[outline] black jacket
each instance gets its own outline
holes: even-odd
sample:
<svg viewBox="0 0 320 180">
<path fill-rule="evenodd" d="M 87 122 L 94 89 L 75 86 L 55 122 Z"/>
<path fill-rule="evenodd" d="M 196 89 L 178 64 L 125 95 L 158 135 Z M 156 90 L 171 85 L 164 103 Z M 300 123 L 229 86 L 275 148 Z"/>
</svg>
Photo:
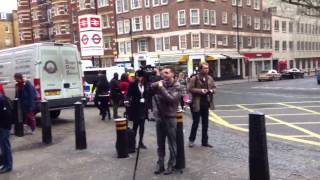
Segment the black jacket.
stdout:
<svg viewBox="0 0 320 180">
<path fill-rule="evenodd" d="M 142 95 L 141 93 L 138 86 L 138 82 L 136 81 L 129 85 L 128 91 L 128 95 L 127 96 L 129 100 L 130 104 L 130 112 L 132 120 L 141 119 L 145 119 L 147 116 L 147 104 L 146 100 L 148 92 L 147 92 L 148 90 L 145 85 L 144 87 L 144 91 Z M 146 102 L 142 103 L 140 101 L 143 97 L 145 101 Z"/>
<path fill-rule="evenodd" d="M 110 89 L 109 83 L 108 82 L 105 76 L 99 76 L 97 80 L 98 81 L 95 81 L 93 85 L 92 91 L 93 93 L 96 88 L 96 95 L 107 94 Z"/>
<path fill-rule="evenodd" d="M 11 129 L 11 125 L 13 121 L 13 114 L 11 105 L 8 98 L 2 95 L 0 95 L 0 127 L 1 129 L 5 129 L 9 130 Z"/>
</svg>

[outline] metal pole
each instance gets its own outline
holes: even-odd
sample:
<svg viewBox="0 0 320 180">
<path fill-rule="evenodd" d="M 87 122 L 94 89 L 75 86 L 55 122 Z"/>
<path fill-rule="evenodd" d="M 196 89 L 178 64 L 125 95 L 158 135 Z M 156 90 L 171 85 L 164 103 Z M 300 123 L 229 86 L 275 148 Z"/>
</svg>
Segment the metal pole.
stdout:
<svg viewBox="0 0 320 180">
<path fill-rule="evenodd" d="M 132 21 L 130 17 L 129 21 L 130 27 L 130 36 L 131 50 L 131 55 L 130 59 L 131 63 L 131 66 L 134 67 L 134 63 L 133 52 L 133 36 L 132 25 Z"/>
<path fill-rule="evenodd" d="M 14 121 L 15 119 L 14 134 L 19 137 L 20 137 L 24 136 L 23 119 L 23 114 L 22 112 L 20 100 L 17 98 L 15 98 L 14 101 Z"/>
<path fill-rule="evenodd" d="M 238 0 L 236 0 L 236 23 L 237 37 L 237 50 L 240 55 L 240 51 L 239 40 L 240 40 L 239 37 L 239 13 Z"/>
<path fill-rule="evenodd" d="M 48 108 L 48 101 L 45 100 L 41 102 L 41 110 L 42 134 L 42 143 L 47 144 L 51 144 L 52 142 L 51 122 L 50 116 Z"/>
<path fill-rule="evenodd" d="M 86 136 L 85 125 L 84 118 L 83 105 L 81 102 L 77 102 L 73 105 L 75 105 L 75 131 L 76 149 L 79 150 L 86 149 L 87 147 Z"/>
</svg>

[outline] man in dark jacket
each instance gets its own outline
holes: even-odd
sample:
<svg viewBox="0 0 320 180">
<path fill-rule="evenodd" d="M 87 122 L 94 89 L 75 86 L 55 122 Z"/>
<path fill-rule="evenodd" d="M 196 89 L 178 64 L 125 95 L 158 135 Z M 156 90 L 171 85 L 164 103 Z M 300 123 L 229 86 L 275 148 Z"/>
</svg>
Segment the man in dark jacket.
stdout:
<svg viewBox="0 0 320 180">
<path fill-rule="evenodd" d="M 110 89 L 109 84 L 105 75 L 99 72 L 97 80 L 94 84 L 92 90 L 93 93 L 96 88 L 95 97 L 95 103 L 96 107 L 100 110 L 100 115 L 102 116 L 102 120 L 106 120 L 105 119 L 107 112 L 108 114 L 109 121 L 111 118 L 108 101 L 108 93 Z"/>
<path fill-rule="evenodd" d="M 151 87 L 155 94 L 154 93 L 153 99 L 154 111 L 153 111 L 156 122 L 156 129 L 158 149 L 158 158 L 157 167 L 154 173 L 159 174 L 163 172 L 166 175 L 171 174 L 176 163 L 177 148 L 176 145 L 176 115 L 180 97 L 180 92 L 181 92 L 179 83 L 174 80 L 174 70 L 169 67 L 165 67 L 162 71 L 162 73 L 164 80 L 159 81 L 152 84 Z M 165 144 L 166 138 L 168 138 L 168 142 L 170 154 L 170 157 L 168 162 L 168 166 L 165 172 L 164 171 L 165 148 Z"/>
<path fill-rule="evenodd" d="M 25 81 L 22 74 L 20 73 L 16 73 L 14 76 L 16 82 L 16 98 L 19 98 L 21 103 L 22 111 L 23 111 L 26 123 L 31 129 L 32 133 L 33 133 L 36 127 L 36 121 L 35 117 L 36 105 L 37 94 L 36 90 L 32 84 L 28 81 Z"/>
<path fill-rule="evenodd" d="M 12 155 L 11 145 L 9 140 L 11 127 L 12 121 L 12 110 L 9 101 L 4 95 L 0 93 L 0 142 L 0 148 L 2 153 L 2 157 L 3 161 L 2 166 L 0 170 L 0 174 L 8 172 L 10 172 L 12 169 L 13 164 Z"/>
<path fill-rule="evenodd" d="M 147 117 L 147 111 L 146 98 L 148 93 L 144 83 L 144 75 L 143 71 L 140 70 L 136 72 L 136 81 L 132 83 L 129 85 L 127 97 L 128 97 L 130 104 L 130 112 L 135 114 L 134 115 L 130 114 L 129 118 L 130 116 L 132 118 L 133 124 L 134 136 L 136 137 L 138 126 L 139 128 L 139 146 L 144 149 L 148 148 L 144 145 L 143 141 L 144 129 L 145 120 Z"/>
<path fill-rule="evenodd" d="M 110 82 L 110 86 L 111 92 L 110 92 L 113 108 L 113 118 L 117 118 L 119 117 L 118 114 L 118 109 L 121 97 L 120 83 L 118 79 L 118 73 L 114 73 L 114 77 L 113 78 Z"/>
</svg>

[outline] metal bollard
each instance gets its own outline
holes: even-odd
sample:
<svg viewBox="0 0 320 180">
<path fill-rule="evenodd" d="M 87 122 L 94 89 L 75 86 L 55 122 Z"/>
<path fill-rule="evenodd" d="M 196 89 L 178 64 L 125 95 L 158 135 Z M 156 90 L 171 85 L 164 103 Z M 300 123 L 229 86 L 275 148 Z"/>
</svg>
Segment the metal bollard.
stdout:
<svg viewBox="0 0 320 180">
<path fill-rule="evenodd" d="M 19 137 L 25 136 L 24 135 L 23 119 L 23 115 L 21 107 L 21 101 L 17 98 L 15 98 L 13 102 L 14 102 L 13 104 L 14 108 L 13 106 L 14 112 L 14 120 L 15 124 L 14 129 L 14 134 Z"/>
<path fill-rule="evenodd" d="M 81 102 L 77 102 L 73 105 L 75 105 L 75 137 L 76 149 L 79 150 L 85 149 L 87 148 L 86 135 L 85 126 L 84 115 L 83 106 L 84 106 Z"/>
<path fill-rule="evenodd" d="M 114 119 L 116 127 L 117 136 L 116 145 L 116 149 L 118 154 L 118 158 L 125 158 L 129 157 L 128 152 L 129 150 L 128 145 L 129 147 L 128 136 L 128 130 L 127 132 L 128 127 L 128 123 L 126 118 L 116 118 L 118 119 Z"/>
<path fill-rule="evenodd" d="M 249 116 L 249 164 L 250 180 L 270 180 L 269 169 L 268 159 L 267 144 L 266 132 L 265 125 L 265 115 L 262 113 L 257 113 L 259 112 L 255 113 L 250 113 Z"/>
<path fill-rule="evenodd" d="M 87 98 L 84 97 L 82 98 L 81 99 L 83 106 L 86 106 L 87 102 Z"/>
<path fill-rule="evenodd" d="M 41 113 L 42 131 L 42 143 L 47 144 L 51 144 L 52 142 L 52 134 L 51 127 L 52 125 L 49 111 L 48 102 L 49 101 L 44 100 L 42 101 L 41 102 Z"/>
<path fill-rule="evenodd" d="M 185 159 L 184 142 L 183 124 L 183 114 L 182 110 L 179 110 L 177 113 L 176 117 L 177 121 L 176 139 L 177 147 L 177 154 L 176 165 L 176 169 L 181 169 L 185 168 Z"/>
</svg>

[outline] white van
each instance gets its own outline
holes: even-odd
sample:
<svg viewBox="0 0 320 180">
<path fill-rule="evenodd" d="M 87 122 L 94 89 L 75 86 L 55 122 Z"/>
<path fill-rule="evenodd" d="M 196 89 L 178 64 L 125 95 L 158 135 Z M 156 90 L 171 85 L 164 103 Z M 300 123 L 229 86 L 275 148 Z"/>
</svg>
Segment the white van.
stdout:
<svg viewBox="0 0 320 180">
<path fill-rule="evenodd" d="M 38 103 L 42 100 L 47 100 L 49 103 L 51 118 L 58 118 L 61 109 L 72 106 L 76 101 L 80 100 L 83 95 L 82 74 L 80 58 L 78 50 L 76 46 L 71 44 L 45 43 L 36 43 L 3 50 L 0 51 L 0 83 L 4 84 L 5 91 L 9 98 L 13 99 L 15 96 L 15 85 L 16 83 L 13 77 L 15 73 L 22 73 L 26 79 L 30 81 L 35 87 L 38 93 Z"/>
</svg>

